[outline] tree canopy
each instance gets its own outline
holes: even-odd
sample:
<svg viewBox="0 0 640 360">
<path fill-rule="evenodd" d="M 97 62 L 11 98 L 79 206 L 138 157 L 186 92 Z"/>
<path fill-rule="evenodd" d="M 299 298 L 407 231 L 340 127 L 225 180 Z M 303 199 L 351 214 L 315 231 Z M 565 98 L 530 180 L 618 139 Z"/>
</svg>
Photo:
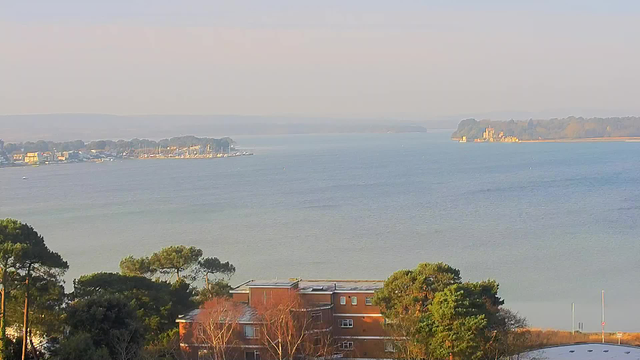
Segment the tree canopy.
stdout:
<svg viewBox="0 0 640 360">
<path fill-rule="evenodd" d="M 0 270 L 2 274 L 1 279 L 4 290 L 3 302 L 2 307 L 6 309 L 6 301 L 17 296 L 13 292 L 16 288 L 20 288 L 24 291 L 25 305 L 25 316 L 23 324 L 23 353 L 27 347 L 27 337 L 31 340 L 30 324 L 29 315 L 33 310 L 33 306 L 29 301 L 31 288 L 35 285 L 36 290 L 40 291 L 39 295 L 45 296 L 53 291 L 58 291 L 61 279 L 68 267 L 68 263 L 57 253 L 49 249 L 45 242 L 43 237 L 30 226 L 13 219 L 0 220 Z M 5 329 L 8 325 L 10 311 L 5 310 L 0 316 L 0 348 L 4 350 L 7 338 Z M 43 303 L 41 298 L 36 309 L 42 314 L 49 309 L 55 311 L 56 305 Z M 59 307 L 61 302 L 57 302 Z"/>
<path fill-rule="evenodd" d="M 135 310 L 127 300 L 120 296 L 114 295 L 107 295 L 98 297 L 91 297 L 73 302 L 67 310 L 66 323 L 70 330 L 70 336 L 83 337 L 88 336 L 94 349 L 101 350 L 106 349 L 111 359 L 133 359 L 140 351 L 144 342 L 144 338 L 140 321 Z M 124 353 L 131 356 L 123 357 Z"/>
<path fill-rule="evenodd" d="M 142 330 L 148 341 L 154 341 L 164 333 L 171 330 L 175 327 L 175 319 L 181 314 L 197 306 L 192 300 L 195 294 L 192 288 L 168 283 L 163 281 L 155 281 L 145 277 L 102 272 L 83 276 L 74 281 L 74 290 L 71 295 L 73 300 L 83 300 L 98 297 L 117 295 L 126 301 L 133 308 L 140 319 Z"/>
<path fill-rule="evenodd" d="M 177 280 L 181 280 L 181 274 L 186 275 L 185 273 L 197 265 L 203 254 L 202 250 L 192 246 L 189 247 L 182 245 L 166 247 L 155 253 L 150 258 L 150 263 L 152 268 L 157 270 L 159 273 L 167 275 L 175 274 Z"/>
<path fill-rule="evenodd" d="M 494 128 L 496 133 L 503 132 L 505 136 L 515 136 L 522 140 L 599 138 L 604 137 L 640 137 L 640 117 L 583 118 L 579 117 L 568 117 L 560 119 L 516 121 L 499 121 L 467 119 L 461 121 L 456 131 L 452 134 L 452 138 L 459 138 L 466 136 L 468 140 L 481 139 L 485 130 L 488 126 Z"/>
<path fill-rule="evenodd" d="M 119 265 L 122 273 L 126 275 L 149 276 L 154 275 L 157 271 L 157 269 L 153 268 L 148 257 L 136 258 L 132 256 L 127 256 L 121 260 Z"/>
<path fill-rule="evenodd" d="M 504 302 L 498 295 L 498 284 L 492 280 L 477 282 L 462 282 L 459 270 L 443 263 L 421 263 L 416 269 L 399 271 L 390 276 L 385 282 L 384 287 L 376 293 L 374 300 L 387 320 L 387 329 L 403 340 L 398 343 L 400 357 L 408 359 L 435 359 L 448 358 L 450 353 L 455 359 L 489 359 L 497 353 L 501 356 L 508 355 L 509 346 L 495 346 L 501 341 L 507 341 L 511 327 L 516 321 L 513 313 L 507 312 L 511 319 L 510 324 L 506 320 L 509 316 L 504 316 L 502 306 Z"/>
</svg>

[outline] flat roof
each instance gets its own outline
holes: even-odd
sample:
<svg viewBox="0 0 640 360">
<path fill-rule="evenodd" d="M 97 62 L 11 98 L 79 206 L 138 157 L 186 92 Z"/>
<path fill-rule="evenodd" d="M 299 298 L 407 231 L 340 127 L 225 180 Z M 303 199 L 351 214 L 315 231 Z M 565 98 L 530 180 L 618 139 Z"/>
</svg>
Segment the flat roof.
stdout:
<svg viewBox="0 0 640 360">
<path fill-rule="evenodd" d="M 253 308 L 245 304 L 239 303 L 237 304 L 242 308 L 242 313 L 237 322 L 244 323 L 249 323 L 254 321 L 257 317 L 257 311 Z M 205 309 L 195 309 L 183 315 L 180 315 L 176 321 L 179 322 L 192 322 L 196 321 L 202 312 L 207 310 Z"/>
<path fill-rule="evenodd" d="M 297 279 L 282 280 L 276 279 L 270 280 L 253 280 L 245 285 L 251 287 L 292 287 L 299 282 Z"/>
<path fill-rule="evenodd" d="M 232 293 L 247 293 L 251 287 L 292 287 L 297 283 L 299 291 L 303 293 L 326 292 L 373 292 L 382 288 L 384 284 L 384 280 L 340 280 L 318 279 L 309 279 L 291 280 L 251 280 L 239 285 L 232 290 Z"/>
<path fill-rule="evenodd" d="M 522 360 L 532 360 L 536 359 L 555 360 L 636 360 L 640 358 L 640 347 L 621 345 L 595 343 L 593 344 L 576 344 L 551 347 L 520 354 L 519 357 Z"/>
</svg>

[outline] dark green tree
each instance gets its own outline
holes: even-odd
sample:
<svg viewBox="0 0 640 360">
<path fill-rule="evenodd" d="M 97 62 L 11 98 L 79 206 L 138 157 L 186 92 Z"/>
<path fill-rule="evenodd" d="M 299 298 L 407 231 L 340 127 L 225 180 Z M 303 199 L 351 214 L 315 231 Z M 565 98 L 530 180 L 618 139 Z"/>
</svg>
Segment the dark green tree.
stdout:
<svg viewBox="0 0 640 360">
<path fill-rule="evenodd" d="M 183 277 L 190 280 L 194 280 L 194 274 L 188 272 L 193 269 L 198 263 L 203 254 L 202 250 L 192 246 L 190 247 L 179 245 L 166 247 L 155 253 L 149 259 L 152 268 L 165 275 L 176 275 L 176 282 L 180 281 Z"/>
<path fill-rule="evenodd" d="M 140 276 L 131 276 L 115 273 L 94 273 L 96 274 L 85 275 L 74 281 L 74 290 L 72 294 L 72 300 L 83 300 L 101 296 L 117 295 L 125 299 L 135 311 L 141 323 L 146 343 L 154 342 L 166 332 L 175 328 L 175 320 L 177 316 L 197 306 L 192 300 L 195 294 L 192 287 L 173 284 L 164 281 L 153 280 Z"/>
<path fill-rule="evenodd" d="M 438 292 L 442 291 L 450 286 L 461 283 L 460 271 L 444 263 L 421 263 L 415 269 L 397 271 L 386 280 L 382 289 L 377 292 L 374 298 L 374 303 L 380 306 L 382 314 L 388 319 L 387 328 L 399 338 L 406 339 L 397 343 L 398 356 L 406 359 L 429 358 L 428 348 L 425 344 L 428 335 L 424 330 L 425 317 L 428 312 L 428 308 Z"/>
<path fill-rule="evenodd" d="M 474 360 L 483 358 L 485 354 L 485 347 L 490 343 L 492 334 L 490 330 L 497 320 L 497 313 L 492 305 L 486 305 L 490 302 L 501 301 L 497 296 L 497 286 L 495 294 L 487 294 L 483 285 L 466 283 L 453 285 L 438 293 L 428 308 L 428 312 L 422 325 L 427 334 L 428 342 L 428 352 L 437 358 L 447 358 L 451 353 L 455 359 L 467 359 Z"/>
<path fill-rule="evenodd" d="M 199 271 L 204 275 L 205 281 L 205 288 L 209 290 L 210 285 L 209 280 L 209 275 L 213 275 L 215 277 L 221 276 L 224 278 L 228 279 L 234 274 L 236 270 L 234 265 L 230 264 L 228 261 L 223 263 L 216 257 L 209 257 L 201 259 L 198 263 Z"/>
<path fill-rule="evenodd" d="M 217 280 L 208 284 L 208 286 L 200 290 L 199 295 L 199 302 L 203 303 L 214 298 L 225 297 L 230 297 L 231 295 L 230 291 L 233 289 L 229 284 L 229 283 L 223 280 Z"/>
<path fill-rule="evenodd" d="M 97 349 L 94 344 L 90 335 L 86 333 L 78 333 L 67 338 L 61 343 L 59 347 L 55 349 L 52 358 L 55 360 L 111 360 L 108 350 L 104 347 Z"/>
<path fill-rule="evenodd" d="M 68 263 L 57 253 L 50 250 L 45 243 L 43 238 L 30 226 L 13 219 L 0 220 L 0 259 L 2 263 L 3 305 L 6 305 L 6 300 L 10 295 L 12 289 L 16 285 L 11 281 L 17 278 L 24 278 L 24 286 L 25 300 L 23 328 L 23 353 L 26 353 L 29 332 L 30 298 L 31 280 L 34 275 L 49 279 L 60 279 L 68 268 Z M 3 343 L 5 339 L 4 329 L 7 325 L 6 306 L 3 306 L 2 316 L 1 333 Z"/>
<path fill-rule="evenodd" d="M 59 277 L 49 278 L 40 275 L 34 275 L 30 278 L 29 287 L 30 291 L 29 312 L 29 324 L 27 337 L 31 350 L 27 352 L 31 354 L 35 347 L 33 333 L 48 340 L 54 340 L 60 337 L 63 333 L 63 326 L 64 308 L 66 297 L 62 281 Z M 26 276 L 20 276 L 12 293 L 8 300 L 7 309 L 7 315 L 10 323 L 17 324 L 22 324 L 24 317 L 24 310 L 26 291 Z"/>
<path fill-rule="evenodd" d="M 75 301 L 70 304 L 67 310 L 66 322 L 71 338 L 88 335 L 95 350 L 103 352 L 105 348 L 111 359 L 135 359 L 144 345 L 144 338 L 140 321 L 135 310 L 126 299 L 120 296 L 106 294 Z M 59 346 L 63 349 L 70 346 L 65 341 Z M 84 344 L 80 349 L 88 349 Z"/>
<path fill-rule="evenodd" d="M 156 273 L 156 269 L 152 268 L 149 258 L 147 257 L 136 258 L 132 256 L 127 256 L 121 260 L 119 265 L 121 272 L 125 275 L 148 276 L 152 276 Z"/>
<path fill-rule="evenodd" d="M 504 302 L 498 295 L 498 284 L 494 281 L 470 282 L 462 283 L 459 270 L 442 263 L 424 263 L 412 270 L 404 270 L 396 272 L 385 281 L 384 287 L 376 293 L 374 300 L 387 320 L 387 328 L 399 338 L 404 339 L 398 342 L 398 354 L 400 358 L 411 359 L 448 358 L 450 353 L 457 359 L 486 359 L 512 355 L 507 350 L 509 346 L 500 342 L 509 340 L 515 328 L 508 324 L 502 308 Z M 511 323 L 518 319 L 511 317 Z"/>
<path fill-rule="evenodd" d="M 22 265 L 21 261 L 22 255 L 27 246 L 19 241 L 21 233 L 22 224 L 12 219 L 0 220 L 0 266 L 2 286 L 0 304 L 0 351 L 6 348 L 6 329 L 8 324 L 7 319 L 7 301 L 11 296 L 14 285 L 14 279 L 19 276 L 17 271 Z"/>
</svg>

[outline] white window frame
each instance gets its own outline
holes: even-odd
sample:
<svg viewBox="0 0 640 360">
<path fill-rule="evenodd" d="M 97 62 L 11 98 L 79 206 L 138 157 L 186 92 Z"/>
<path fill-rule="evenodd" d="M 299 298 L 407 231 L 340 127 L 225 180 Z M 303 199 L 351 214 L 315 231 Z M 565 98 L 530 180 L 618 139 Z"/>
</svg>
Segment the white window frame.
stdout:
<svg viewBox="0 0 640 360">
<path fill-rule="evenodd" d="M 396 352 L 396 350 L 395 343 L 392 341 L 385 341 L 384 346 L 385 352 Z"/>
<path fill-rule="evenodd" d="M 245 325 L 244 328 L 244 334 L 245 338 L 250 339 L 258 339 L 259 337 L 259 331 L 257 327 L 258 326 L 250 325 Z M 250 336 L 247 334 L 247 330 L 251 328 L 252 329 L 253 335 L 254 336 Z"/>
<path fill-rule="evenodd" d="M 373 304 L 373 297 L 365 297 L 365 305 L 368 306 L 372 306 Z"/>
<path fill-rule="evenodd" d="M 341 319 L 340 322 L 340 327 L 343 328 L 353 328 L 353 319 Z"/>
<path fill-rule="evenodd" d="M 354 345 L 352 341 L 344 341 L 340 343 L 339 344 L 339 349 L 344 350 L 352 350 L 354 349 Z"/>
<path fill-rule="evenodd" d="M 346 305 L 346 298 L 345 296 L 341 296 L 340 299 L 340 304 L 342 305 Z"/>
<path fill-rule="evenodd" d="M 357 296 L 352 296 L 351 299 L 351 304 L 352 306 L 356 306 L 358 304 L 358 300 Z"/>
</svg>

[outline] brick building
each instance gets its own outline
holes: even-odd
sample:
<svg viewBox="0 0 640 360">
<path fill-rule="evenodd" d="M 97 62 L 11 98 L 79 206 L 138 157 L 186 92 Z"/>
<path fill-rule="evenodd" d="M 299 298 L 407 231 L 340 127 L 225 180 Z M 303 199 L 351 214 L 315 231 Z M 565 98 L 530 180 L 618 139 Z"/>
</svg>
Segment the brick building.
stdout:
<svg viewBox="0 0 640 360">
<path fill-rule="evenodd" d="M 290 280 L 248 281 L 231 291 L 234 302 L 241 304 L 243 314 L 238 322 L 239 330 L 233 335 L 237 338 L 235 360 L 268 360 L 270 356 L 261 342 L 257 340 L 259 330 L 257 325 L 256 309 L 262 305 L 295 293 L 304 304 L 306 316 L 314 319 L 315 326 L 313 332 L 326 332 L 331 339 L 332 352 L 334 357 L 361 359 L 379 359 L 392 358 L 394 349 L 393 339 L 386 334 L 383 327 L 384 321 L 379 308 L 373 304 L 374 292 L 383 287 L 383 281 L 351 280 Z M 178 318 L 182 350 L 190 360 L 211 358 L 207 353 L 207 345 L 198 342 L 199 315 L 202 310 L 198 309 Z"/>
</svg>

